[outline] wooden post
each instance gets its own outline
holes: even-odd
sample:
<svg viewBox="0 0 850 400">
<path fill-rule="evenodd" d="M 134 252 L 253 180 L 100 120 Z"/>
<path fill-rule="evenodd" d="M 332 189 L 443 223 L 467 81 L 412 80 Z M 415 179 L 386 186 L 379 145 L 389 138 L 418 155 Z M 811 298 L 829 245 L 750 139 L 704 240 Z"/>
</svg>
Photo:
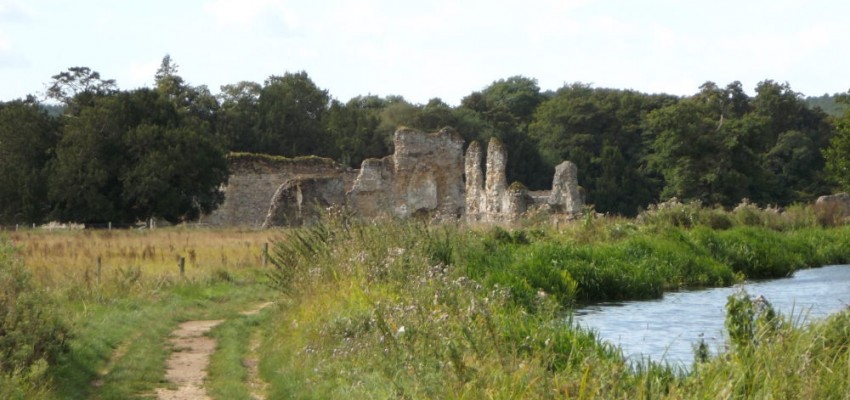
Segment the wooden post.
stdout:
<svg viewBox="0 0 850 400">
<path fill-rule="evenodd" d="M 262 265 L 265 267 L 267 264 L 269 256 L 269 245 L 266 241 L 263 246 L 262 259 Z"/>
<path fill-rule="evenodd" d="M 97 259 L 97 263 L 96 278 L 98 286 L 100 284 L 102 268 L 102 257 L 98 255 Z"/>
<path fill-rule="evenodd" d="M 184 276 L 185 268 L 185 257 L 180 257 L 178 267 L 179 267 L 180 275 L 183 276 Z"/>
<path fill-rule="evenodd" d="M 108 230 L 110 230 L 111 232 L 112 226 L 111 220 L 109 223 L 108 221 Z"/>
</svg>

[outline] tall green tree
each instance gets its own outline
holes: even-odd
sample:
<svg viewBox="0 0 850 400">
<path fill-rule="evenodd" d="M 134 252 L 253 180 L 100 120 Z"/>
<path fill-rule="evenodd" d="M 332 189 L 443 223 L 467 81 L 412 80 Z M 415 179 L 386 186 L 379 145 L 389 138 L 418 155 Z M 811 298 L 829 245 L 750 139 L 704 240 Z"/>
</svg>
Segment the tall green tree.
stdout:
<svg viewBox="0 0 850 400">
<path fill-rule="evenodd" d="M 481 94 L 486 105 L 484 110 L 490 110 L 499 108 L 503 108 L 509 113 L 515 117 L 519 123 L 525 124 L 529 123 L 538 105 L 545 100 L 535 79 L 519 76 L 515 76 L 495 81 L 481 92 Z"/>
<path fill-rule="evenodd" d="M 756 90 L 756 95 L 752 100 L 752 114 L 747 116 L 757 118 L 760 124 L 753 137 L 757 139 L 752 142 L 753 151 L 761 156 L 762 167 L 771 186 L 761 191 L 769 195 L 762 200 L 771 203 L 786 204 L 797 202 L 807 202 L 828 191 L 828 185 L 822 172 L 825 164 L 821 150 L 828 145 L 833 132 L 828 115 L 821 110 L 809 108 L 801 94 L 793 91 L 788 83 L 780 84 L 769 80 L 758 83 Z"/>
<path fill-rule="evenodd" d="M 48 212 L 46 166 L 51 157 L 59 137 L 59 127 L 58 120 L 49 116 L 34 98 L 0 104 L 0 223 L 20 223 L 41 222 Z"/>
<path fill-rule="evenodd" d="M 80 115 L 68 121 L 51 167 L 49 196 L 54 205 L 56 215 L 59 219 L 86 222 L 130 222 L 156 216 L 175 222 L 193 218 L 202 212 L 209 212 L 224 199 L 218 187 L 227 180 L 227 168 L 223 149 L 197 116 L 184 113 L 170 97 L 156 90 L 140 89 L 98 98 L 93 106 L 84 108 Z"/>
<path fill-rule="evenodd" d="M 432 98 L 425 106 L 421 108 L 413 123 L 414 126 L 425 131 L 436 131 L 449 126 L 454 127 L 457 121 L 451 108 L 439 98 Z"/>
<path fill-rule="evenodd" d="M 732 118 L 736 113 L 733 106 L 728 103 L 730 97 L 723 94 L 712 83 L 704 85 L 700 94 L 650 113 L 646 119 L 654 140 L 652 144 L 651 166 L 663 175 L 665 184 L 661 194 L 662 199 L 674 197 L 685 200 L 698 200 L 708 204 L 733 205 L 742 198 L 750 196 L 751 175 L 748 170 L 755 163 L 742 138 L 743 134 L 737 119 Z"/>
<path fill-rule="evenodd" d="M 218 114 L 218 123 L 216 127 L 218 133 L 224 140 L 229 151 L 258 153 L 264 151 L 259 129 L 260 112 L 259 107 L 259 100 L 262 86 L 256 82 L 243 81 L 235 84 L 222 86 L 219 98 L 221 105 Z"/>
<path fill-rule="evenodd" d="M 828 178 L 838 189 L 846 192 L 850 192 L 850 111 L 846 111 L 842 117 L 835 120 L 835 134 L 832 138 L 828 147 L 822 151 L 826 161 L 825 171 Z M 845 95 L 838 98 L 841 102 L 850 106 L 850 91 Z"/>
<path fill-rule="evenodd" d="M 652 96 L 631 91 L 592 88 L 588 85 L 577 83 L 564 86 L 555 93 L 552 98 L 539 106 L 529 130 L 529 135 L 535 139 L 547 163 L 554 165 L 564 160 L 570 160 L 577 165 L 579 172 L 579 183 L 587 190 L 587 201 L 595 206 L 598 211 L 627 215 L 634 215 L 641 208 L 657 199 L 657 178 L 646 169 L 645 156 L 648 150 L 644 144 L 646 114 L 674 101 L 670 96 Z"/>
<path fill-rule="evenodd" d="M 282 76 L 272 76 L 267 79 L 260 93 L 258 108 L 260 116 L 259 127 L 262 145 L 261 152 L 286 156 L 315 155 L 326 155 L 330 140 L 323 127 L 322 120 L 329 106 L 330 98 L 327 91 L 319 88 L 309 77 L 305 71 L 294 73 L 286 73 Z"/>
<path fill-rule="evenodd" d="M 387 144 L 389 140 L 380 130 L 381 119 L 380 115 L 385 105 L 385 101 L 375 96 L 354 97 L 345 104 L 334 100 L 325 116 L 325 128 L 333 143 L 331 156 L 339 161 L 352 167 L 358 167 L 365 158 L 380 158 L 390 153 Z"/>
</svg>

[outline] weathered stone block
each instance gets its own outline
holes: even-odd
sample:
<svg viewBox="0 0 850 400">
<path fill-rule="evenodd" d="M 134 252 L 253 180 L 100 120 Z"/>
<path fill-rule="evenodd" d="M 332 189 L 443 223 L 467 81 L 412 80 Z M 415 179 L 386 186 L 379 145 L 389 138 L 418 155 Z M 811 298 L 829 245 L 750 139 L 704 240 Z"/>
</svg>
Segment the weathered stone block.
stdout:
<svg viewBox="0 0 850 400">
<path fill-rule="evenodd" d="M 577 173 L 577 168 L 575 164 L 569 161 L 565 161 L 557 166 L 553 181 L 553 186 L 548 203 L 553 211 L 573 214 L 577 214 L 582 212 L 584 206 L 582 196 L 578 186 Z"/>
</svg>

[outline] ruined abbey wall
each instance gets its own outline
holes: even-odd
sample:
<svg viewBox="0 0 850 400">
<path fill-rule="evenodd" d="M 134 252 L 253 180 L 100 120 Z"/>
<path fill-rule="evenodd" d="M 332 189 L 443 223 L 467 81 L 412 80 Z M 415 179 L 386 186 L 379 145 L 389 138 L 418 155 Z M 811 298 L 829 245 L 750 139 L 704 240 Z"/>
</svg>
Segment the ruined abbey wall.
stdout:
<svg viewBox="0 0 850 400">
<path fill-rule="evenodd" d="M 349 203 L 356 212 L 365 217 L 373 217 L 386 214 L 401 218 L 405 218 L 415 215 L 427 215 L 438 214 L 455 218 L 461 215 L 464 207 L 463 192 L 463 149 L 464 141 L 456 134 L 444 131 L 428 134 L 409 129 L 401 129 L 394 134 L 394 155 L 380 160 L 366 160 L 348 196 Z"/>
<path fill-rule="evenodd" d="M 217 226 L 239 226 L 258 227 L 263 225 L 269 212 L 270 202 L 279 188 L 290 180 L 317 177 L 339 177 L 350 185 L 353 180 L 353 171 L 329 159 L 316 157 L 285 158 L 251 154 L 231 156 L 230 161 L 231 174 L 224 189 L 226 199 L 213 213 L 200 219 L 202 223 Z"/>
<path fill-rule="evenodd" d="M 321 210 L 333 206 L 346 206 L 356 215 L 366 218 L 389 216 L 402 218 L 415 217 L 446 219 L 464 219 L 471 222 L 490 223 L 510 223 L 520 218 L 531 209 L 545 209 L 555 214 L 570 216 L 581 212 L 583 206 L 576 179 L 577 173 L 574 163 L 565 162 L 557 167 L 551 191 L 530 192 L 519 182 L 508 184 L 505 173 L 508 152 L 497 138 L 489 141 L 486 157 L 478 142 L 471 143 L 464 156 L 464 141 L 455 133 L 447 131 L 428 133 L 410 129 L 399 129 L 394 136 L 395 154 L 379 159 L 366 159 L 359 170 L 348 169 L 328 159 L 309 157 L 293 159 L 252 155 L 233 157 L 231 161 L 231 176 L 225 190 L 225 200 L 221 207 L 202 221 L 212 225 L 263 227 L 298 225 L 309 223 L 319 217 Z"/>
</svg>

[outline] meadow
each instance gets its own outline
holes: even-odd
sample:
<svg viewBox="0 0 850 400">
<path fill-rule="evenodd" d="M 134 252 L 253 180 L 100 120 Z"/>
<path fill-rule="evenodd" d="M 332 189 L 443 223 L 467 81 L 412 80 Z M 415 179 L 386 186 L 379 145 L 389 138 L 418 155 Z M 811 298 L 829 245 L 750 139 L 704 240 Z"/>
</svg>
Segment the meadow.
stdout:
<svg viewBox="0 0 850 400">
<path fill-rule="evenodd" d="M 793 207 L 783 213 L 746 206 L 731 212 L 688 205 L 676 205 L 648 210 L 637 219 L 593 218 L 555 226 L 535 217 L 510 228 L 433 224 L 426 221 L 360 221 L 340 211 L 311 227 L 268 231 L 167 228 L 148 231 L 17 232 L 5 234 L 2 283 L 36 295 L 3 297 L 4 302 L 39 311 L 40 320 L 19 325 L 18 343 L 0 341 L 0 350 L 20 347 L 27 338 L 34 353 L 19 356 L 15 364 L 0 363 L 0 398 L 131 398 L 148 396 L 163 383 L 168 334 L 179 322 L 191 319 L 227 319 L 210 333 L 218 341 L 205 386 L 213 399 L 249 399 L 260 394 L 267 398 L 661 398 L 846 398 L 850 390 L 850 312 L 846 311 L 803 328 L 743 294 L 728 300 L 727 308 L 728 350 L 717 355 L 702 354 L 697 343 L 693 367 L 687 371 L 649 361 L 626 362 L 618 348 L 599 342 L 593 333 L 572 324 L 570 315 L 575 306 L 600 300 L 654 298 L 674 289 L 730 285 L 745 279 L 783 277 L 797 269 L 850 262 L 850 227 L 806 207 Z M 276 304 L 254 316 L 238 313 L 266 300 Z M 272 243 L 268 260 L 264 255 L 264 243 Z M 177 268 L 181 257 L 185 259 L 183 274 Z"/>
</svg>

